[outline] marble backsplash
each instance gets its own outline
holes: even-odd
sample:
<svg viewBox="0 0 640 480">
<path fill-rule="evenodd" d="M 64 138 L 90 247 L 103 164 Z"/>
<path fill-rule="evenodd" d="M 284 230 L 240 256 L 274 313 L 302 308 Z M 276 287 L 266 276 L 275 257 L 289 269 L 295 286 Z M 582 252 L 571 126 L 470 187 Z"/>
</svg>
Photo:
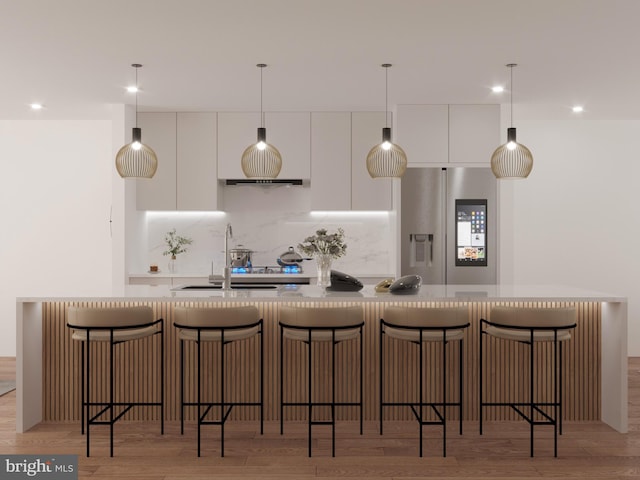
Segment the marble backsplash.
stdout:
<svg viewBox="0 0 640 480">
<path fill-rule="evenodd" d="M 291 246 L 295 246 L 320 228 L 325 228 L 331 232 L 340 227 L 344 229 L 347 246 L 346 255 L 334 261 L 333 268 L 354 275 L 386 275 L 394 272 L 392 253 L 392 212 L 310 212 L 310 188 L 295 186 L 250 186 L 223 187 L 224 212 L 149 212 L 145 213 L 148 258 L 146 262 L 138 261 L 137 270 L 146 269 L 152 264 L 157 264 L 160 270 L 166 272 L 169 256 L 162 256 L 166 248 L 164 237 L 167 232 L 175 228 L 178 234 L 194 240 L 185 253 L 179 255 L 177 261 L 177 273 L 200 275 L 212 272 L 220 273 L 224 263 L 224 233 L 227 222 L 232 225 L 233 233 L 230 248 L 241 245 L 254 251 L 253 265 L 276 265 L 277 258 Z M 303 267 L 309 274 L 315 275 L 315 262 L 303 262 Z"/>
</svg>

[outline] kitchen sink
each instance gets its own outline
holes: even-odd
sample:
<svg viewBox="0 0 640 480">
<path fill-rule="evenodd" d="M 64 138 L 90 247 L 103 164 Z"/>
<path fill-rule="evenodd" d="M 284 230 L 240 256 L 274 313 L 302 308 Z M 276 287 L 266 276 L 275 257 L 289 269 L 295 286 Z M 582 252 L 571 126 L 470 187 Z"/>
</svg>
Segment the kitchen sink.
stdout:
<svg viewBox="0 0 640 480">
<path fill-rule="evenodd" d="M 238 289 L 276 289 L 278 286 L 274 284 L 259 284 L 251 283 L 245 284 L 239 283 L 235 283 L 231 285 L 231 290 Z M 175 288 L 172 290 L 203 290 L 222 289 L 222 284 L 199 284 L 197 285 L 183 285 Z"/>
</svg>

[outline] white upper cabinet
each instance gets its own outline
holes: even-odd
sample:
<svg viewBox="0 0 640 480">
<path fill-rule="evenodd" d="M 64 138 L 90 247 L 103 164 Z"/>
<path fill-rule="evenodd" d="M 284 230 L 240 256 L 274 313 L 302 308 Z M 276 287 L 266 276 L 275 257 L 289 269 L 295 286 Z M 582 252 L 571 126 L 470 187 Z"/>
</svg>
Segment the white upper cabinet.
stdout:
<svg viewBox="0 0 640 480">
<path fill-rule="evenodd" d="M 311 117 L 311 181 L 310 185 L 311 197 L 311 210 L 351 210 L 351 112 L 312 112 Z"/>
<path fill-rule="evenodd" d="M 210 113 L 177 113 L 177 210 L 207 211 L 219 209 L 218 194 L 217 167 L 217 114 Z"/>
<path fill-rule="evenodd" d="M 382 142 L 382 130 L 386 125 L 384 112 L 352 112 L 352 144 L 351 167 L 351 210 L 392 210 L 392 180 L 385 178 L 371 178 L 366 168 L 366 159 L 369 152 L 374 146 Z"/>
<path fill-rule="evenodd" d="M 218 178 L 223 179 L 240 179 L 245 178 L 241 168 L 241 160 L 243 152 L 249 145 L 257 142 L 257 129 L 260 125 L 260 113 L 228 112 L 222 112 L 218 114 Z M 271 143 L 271 132 L 267 128 L 267 141 Z"/>
<path fill-rule="evenodd" d="M 278 177 L 284 179 L 310 179 L 311 129 L 311 112 L 266 112 L 265 117 L 265 124 L 268 142 L 273 145 L 279 150 L 282 157 L 282 169 Z"/>
<path fill-rule="evenodd" d="M 394 135 L 396 143 L 406 152 L 409 165 L 432 164 L 448 163 L 449 147 L 448 137 L 449 129 L 449 118 L 448 105 L 398 105 L 397 110 L 397 117 Z"/>
<path fill-rule="evenodd" d="M 154 150 L 158 159 L 158 168 L 152 179 L 138 179 L 136 187 L 137 203 L 137 210 L 176 210 L 177 206 L 176 189 L 176 128 L 177 118 L 176 113 L 157 113 L 137 113 L 138 126 L 142 129 L 142 142 Z"/>
<path fill-rule="evenodd" d="M 138 114 L 138 124 L 142 127 L 143 142 L 153 148 L 158 157 L 158 170 L 152 179 L 138 179 L 137 184 L 137 210 L 198 210 L 207 211 L 219 209 L 216 167 L 216 113 L 168 113 L 146 112 Z"/>
<path fill-rule="evenodd" d="M 491 156 L 500 143 L 500 105 L 449 105 L 449 162 L 458 164 L 465 163 L 480 163 L 489 165 Z"/>
<path fill-rule="evenodd" d="M 397 143 L 406 151 L 409 166 L 427 165 L 444 167 L 450 164 L 489 165 L 491 155 L 500 142 L 500 105 L 398 105 L 397 110 L 396 135 Z"/>
<path fill-rule="evenodd" d="M 266 112 L 264 125 L 266 129 L 267 141 L 280 151 L 282 158 L 282 169 L 278 177 L 282 179 L 310 179 L 310 150 L 311 146 L 310 117 L 310 112 Z M 218 179 L 240 179 L 245 178 L 241 168 L 241 157 L 246 148 L 257 141 L 257 129 L 260 125 L 260 113 L 246 113 L 227 112 L 218 114 Z"/>
</svg>

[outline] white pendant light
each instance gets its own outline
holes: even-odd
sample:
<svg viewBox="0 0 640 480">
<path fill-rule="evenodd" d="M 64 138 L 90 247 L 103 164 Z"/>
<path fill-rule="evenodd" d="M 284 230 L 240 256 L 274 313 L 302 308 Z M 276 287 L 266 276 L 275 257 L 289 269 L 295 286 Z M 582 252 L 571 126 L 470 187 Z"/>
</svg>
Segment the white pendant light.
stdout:
<svg viewBox="0 0 640 480">
<path fill-rule="evenodd" d="M 399 178 L 403 176 L 407 167 L 407 156 L 403 149 L 399 146 L 391 142 L 391 129 L 388 125 L 388 70 L 393 64 L 383 64 L 381 65 L 385 70 L 385 119 L 386 127 L 383 128 L 382 137 L 382 142 L 371 149 L 367 156 L 366 162 L 367 170 L 372 178 L 377 178 L 394 177 Z"/>
<path fill-rule="evenodd" d="M 518 64 L 507 64 L 506 66 L 510 68 L 511 76 L 510 120 L 511 126 L 507 131 L 507 142 L 496 149 L 491 158 L 491 169 L 496 178 L 526 178 L 532 170 L 533 164 L 533 157 L 531 151 L 524 145 L 517 143 L 516 138 L 516 128 L 513 127 L 513 69 Z"/>
<path fill-rule="evenodd" d="M 262 104 L 262 71 L 268 65 L 264 64 L 256 64 L 260 71 L 260 109 L 261 125 L 257 131 L 257 142 L 246 148 L 242 155 L 241 162 L 241 166 L 244 174 L 247 178 L 264 179 L 276 179 L 281 170 L 282 164 L 282 159 L 278 149 L 266 142 L 266 129 L 264 126 L 264 116 Z"/>
<path fill-rule="evenodd" d="M 137 128 L 137 115 L 138 69 L 143 66 L 140 64 L 131 64 L 136 69 L 135 100 L 135 126 L 132 130 L 132 142 L 122 147 L 117 153 L 115 161 L 117 171 L 122 178 L 152 178 L 156 172 L 158 163 L 156 153 L 141 141 L 141 128 Z"/>
</svg>

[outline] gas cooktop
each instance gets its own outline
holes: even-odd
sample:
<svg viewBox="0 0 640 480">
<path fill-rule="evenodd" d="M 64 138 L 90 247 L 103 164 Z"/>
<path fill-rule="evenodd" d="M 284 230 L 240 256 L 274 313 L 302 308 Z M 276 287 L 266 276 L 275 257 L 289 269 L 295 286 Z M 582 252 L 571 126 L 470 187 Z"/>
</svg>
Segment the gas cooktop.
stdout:
<svg viewBox="0 0 640 480">
<path fill-rule="evenodd" d="M 231 284 L 274 284 L 278 285 L 285 284 L 310 284 L 310 278 L 303 274 L 302 267 L 298 265 L 290 266 L 265 266 L 231 267 Z M 218 275 L 209 275 L 209 283 L 216 284 L 222 282 L 222 276 Z"/>
<path fill-rule="evenodd" d="M 231 273 L 234 274 L 299 274 L 303 273 L 302 267 L 298 265 L 282 266 L 259 266 L 237 267 L 231 267 Z"/>
</svg>

